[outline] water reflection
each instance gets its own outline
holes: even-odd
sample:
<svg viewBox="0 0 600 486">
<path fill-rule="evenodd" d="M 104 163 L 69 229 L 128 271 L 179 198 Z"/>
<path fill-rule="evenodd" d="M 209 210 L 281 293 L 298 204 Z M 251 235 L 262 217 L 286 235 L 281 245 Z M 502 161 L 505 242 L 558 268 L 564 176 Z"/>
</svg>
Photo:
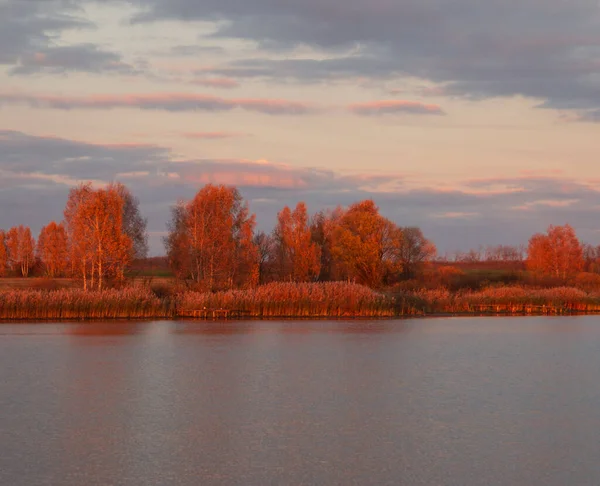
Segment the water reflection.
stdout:
<svg viewBox="0 0 600 486">
<path fill-rule="evenodd" d="M 395 321 L 136 322 L 74 323 L 6 327 L 0 339 L 0 484 L 145 485 L 386 484 L 435 485 L 525 484 L 529 485 L 600 484 L 599 445 L 595 434 L 600 426 L 600 390 L 596 383 L 600 363 L 600 318 L 446 319 Z"/>
<path fill-rule="evenodd" d="M 67 333 L 73 336 L 87 336 L 91 337 L 112 336 L 121 336 L 134 335 L 146 332 L 148 326 L 148 322 L 138 321 L 114 320 L 116 321 L 88 321 L 73 323 L 65 327 Z"/>
</svg>

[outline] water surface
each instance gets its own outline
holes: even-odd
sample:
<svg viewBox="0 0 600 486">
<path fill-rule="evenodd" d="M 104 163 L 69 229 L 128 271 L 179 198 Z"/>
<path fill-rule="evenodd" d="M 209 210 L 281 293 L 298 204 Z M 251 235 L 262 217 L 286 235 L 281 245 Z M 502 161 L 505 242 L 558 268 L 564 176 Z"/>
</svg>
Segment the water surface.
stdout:
<svg viewBox="0 0 600 486">
<path fill-rule="evenodd" d="M 0 324 L 0 485 L 243 485 L 538 485 L 600 485 L 600 317 L 463 318 L 392 321 L 140 322 L 35 324 Z"/>
</svg>

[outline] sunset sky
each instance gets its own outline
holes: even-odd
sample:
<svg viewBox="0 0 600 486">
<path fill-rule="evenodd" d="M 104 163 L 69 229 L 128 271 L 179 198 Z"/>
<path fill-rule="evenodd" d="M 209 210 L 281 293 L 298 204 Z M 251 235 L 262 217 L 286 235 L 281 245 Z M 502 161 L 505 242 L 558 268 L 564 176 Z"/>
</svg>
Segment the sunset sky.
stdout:
<svg viewBox="0 0 600 486">
<path fill-rule="evenodd" d="M 178 198 L 190 198 L 205 182 L 235 184 L 248 201 L 261 229 L 271 230 L 278 211 L 303 199 L 313 211 L 372 197 L 384 215 L 400 225 L 419 225 L 442 252 L 493 244 L 519 244 L 551 224 L 571 223 L 584 241 L 600 245 L 600 5 L 598 0 L 300 0 L 0 0 L 0 229 L 28 223 L 36 234 L 47 221 L 60 219 L 69 188 L 81 181 L 122 181 L 141 200 L 141 210 L 148 219 L 152 254 L 160 254 L 170 207 Z"/>
</svg>

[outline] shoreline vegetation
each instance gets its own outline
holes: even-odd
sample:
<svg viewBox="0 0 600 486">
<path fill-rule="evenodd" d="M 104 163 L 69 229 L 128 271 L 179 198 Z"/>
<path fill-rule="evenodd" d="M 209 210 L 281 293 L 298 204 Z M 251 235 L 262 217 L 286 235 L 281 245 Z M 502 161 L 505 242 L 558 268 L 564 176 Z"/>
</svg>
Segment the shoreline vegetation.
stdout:
<svg viewBox="0 0 600 486">
<path fill-rule="evenodd" d="M 572 226 L 549 226 L 546 232 L 532 235 L 527 246 L 492 245 L 452 256 L 440 256 L 434 243 L 427 239 L 419 227 L 402 226 L 384 216 L 371 198 L 310 214 L 304 201 L 280 210 L 271 232 L 257 231 L 256 218 L 236 187 L 207 184 L 190 200 L 180 200 L 172 209 L 163 241 L 166 255 L 148 258 L 147 222 L 139 210 L 139 202 L 124 184 L 116 182 L 97 188 L 87 182 L 69 190 L 61 223 L 53 221 L 42 228 L 36 242 L 29 227 L 20 224 L 0 233 L 0 320 L 15 320 L 229 318 L 265 319 L 276 318 L 392 318 L 447 315 L 547 315 L 585 313 L 600 313 L 600 247 L 580 242 Z"/>
<path fill-rule="evenodd" d="M 232 318 L 253 319 L 288 318 L 393 318 L 453 315 L 555 315 L 600 313 L 600 292 L 586 291 L 571 287 L 562 287 L 533 289 L 515 286 L 451 292 L 445 289 L 377 292 L 365 286 L 344 282 L 326 282 L 322 283 L 273 283 L 246 290 L 235 290 L 216 292 L 172 291 L 139 287 L 94 291 L 75 289 L 41 290 L 29 289 L 0 291 L 0 320 L 16 321 L 142 319 L 172 319 L 192 317 L 214 319 Z"/>
</svg>

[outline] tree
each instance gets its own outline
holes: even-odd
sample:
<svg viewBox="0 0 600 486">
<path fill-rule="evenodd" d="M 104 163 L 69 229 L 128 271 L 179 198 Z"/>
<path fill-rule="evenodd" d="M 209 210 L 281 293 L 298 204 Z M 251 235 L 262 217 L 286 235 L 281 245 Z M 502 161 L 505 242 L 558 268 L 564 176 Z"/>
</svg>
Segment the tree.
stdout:
<svg viewBox="0 0 600 486">
<path fill-rule="evenodd" d="M 132 243 L 132 259 L 142 259 L 147 257 L 148 252 L 147 223 L 147 219 L 142 217 L 139 208 L 139 200 L 133 196 L 127 187 L 120 183 L 113 183 L 108 187 L 115 190 L 121 198 L 123 203 L 122 216 L 122 230 L 130 239 Z"/>
<path fill-rule="evenodd" d="M 334 231 L 333 239 L 332 252 L 334 259 L 341 263 L 349 279 L 355 280 L 359 283 L 373 287 L 378 287 L 392 276 L 402 272 L 401 252 L 402 236 L 401 229 L 379 214 L 379 209 L 372 200 L 366 200 L 352 205 L 341 218 Z"/>
<path fill-rule="evenodd" d="M 584 268 L 586 272 L 600 273 L 600 246 L 593 246 L 585 243 L 582 247 L 584 262 Z"/>
<path fill-rule="evenodd" d="M 275 259 L 275 243 L 272 236 L 261 231 L 254 236 L 253 240 L 258 252 L 259 278 L 259 284 L 266 284 L 270 279 L 270 275 L 272 272 L 273 263 Z"/>
<path fill-rule="evenodd" d="M 68 240 L 66 231 L 64 225 L 52 221 L 47 226 L 43 227 L 40 233 L 37 244 L 37 254 L 43 265 L 46 273 L 49 277 L 54 278 L 63 275 L 68 266 Z"/>
<path fill-rule="evenodd" d="M 82 275 L 85 289 L 87 289 L 89 277 L 92 289 L 96 284 L 98 290 L 102 290 L 106 277 L 113 276 L 123 278 L 125 267 L 130 263 L 133 252 L 131 238 L 124 232 L 123 223 L 123 199 L 115 187 L 93 190 L 90 185 L 83 185 L 71 191 L 65 210 L 65 218 L 68 230 L 71 256 L 74 266 Z"/>
<path fill-rule="evenodd" d="M 527 268 L 536 273 L 553 277 L 564 280 L 582 270 L 584 264 L 582 247 L 576 236 L 574 229 L 568 225 L 563 226 L 550 226 L 547 231 L 547 234 L 536 234 L 531 237 L 528 248 Z"/>
<path fill-rule="evenodd" d="M 319 276 L 320 266 L 320 248 L 312 239 L 311 231 L 308 222 L 307 209 L 305 203 L 299 202 L 293 212 L 286 206 L 278 215 L 278 222 L 274 231 L 274 238 L 277 248 L 276 253 L 279 265 L 279 279 L 297 282 L 304 282 L 313 280 Z"/>
<path fill-rule="evenodd" d="M 334 259 L 332 252 L 334 231 L 345 211 L 340 206 L 330 211 L 320 211 L 313 216 L 310 227 L 312 241 L 317 244 L 320 251 L 320 271 L 318 279 L 320 281 L 338 280 L 346 277 L 342 264 Z"/>
<path fill-rule="evenodd" d="M 236 188 L 209 184 L 198 192 L 192 201 L 179 203 L 172 211 L 172 218 L 168 225 L 169 233 L 165 242 L 170 263 L 175 273 L 181 278 L 191 278 L 202 288 L 209 290 L 252 286 L 258 282 L 258 251 L 253 239 L 255 216 L 249 214 L 248 208 Z"/>
<path fill-rule="evenodd" d="M 34 253 L 35 243 L 32 237 L 30 227 L 19 226 L 11 228 L 8 232 L 6 239 L 6 247 L 8 251 L 8 262 L 10 267 L 14 272 L 18 273 L 23 277 L 28 277 L 34 262 Z"/>
<path fill-rule="evenodd" d="M 6 246 L 6 236 L 4 231 L 0 229 L 0 277 L 5 277 L 7 272 L 8 262 L 8 254 Z"/>
<path fill-rule="evenodd" d="M 73 278 L 78 274 L 83 275 L 84 287 L 87 288 L 88 257 L 86 254 L 86 247 L 89 246 L 86 242 L 78 240 L 76 237 L 77 226 L 76 225 L 76 217 L 81 205 L 91 197 L 93 193 L 93 189 L 91 183 L 84 183 L 70 189 L 63 214 L 65 227 L 67 233 L 70 274 Z M 81 230 L 77 237 L 82 238 Z"/>
<path fill-rule="evenodd" d="M 403 274 L 405 278 L 414 278 L 421 270 L 425 262 L 432 260 L 437 255 L 437 250 L 434 244 L 425 238 L 421 230 L 416 227 L 406 227 L 402 229 L 402 239 L 400 247 L 400 256 L 402 263 Z"/>
<path fill-rule="evenodd" d="M 495 245 L 497 246 L 487 246 L 485 249 L 485 261 L 492 262 L 522 262 L 525 250 L 523 246 Z"/>
</svg>

